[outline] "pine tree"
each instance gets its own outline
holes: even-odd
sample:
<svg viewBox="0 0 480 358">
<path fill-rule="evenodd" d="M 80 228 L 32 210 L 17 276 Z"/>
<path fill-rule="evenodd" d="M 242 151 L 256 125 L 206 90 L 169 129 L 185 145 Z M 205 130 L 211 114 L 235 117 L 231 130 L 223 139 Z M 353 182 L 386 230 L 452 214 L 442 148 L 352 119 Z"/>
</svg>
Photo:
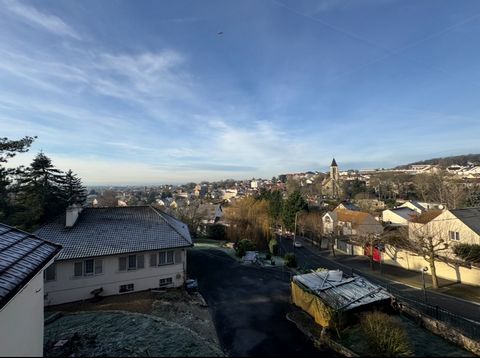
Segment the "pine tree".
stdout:
<svg viewBox="0 0 480 358">
<path fill-rule="evenodd" d="M 21 176 L 19 183 L 19 202 L 23 205 L 25 209 L 23 213 L 19 213 L 18 217 L 23 220 L 22 227 L 30 229 L 34 229 L 37 225 L 50 220 L 65 210 L 66 206 L 62 193 L 62 172 L 54 167 L 50 159 L 44 154 L 40 152 Z"/>
<path fill-rule="evenodd" d="M 12 176 L 20 172 L 22 168 L 6 168 L 1 164 L 6 162 L 18 153 L 23 153 L 28 151 L 32 143 L 36 137 L 31 137 L 27 136 L 18 140 L 11 140 L 5 137 L 0 138 L 0 222 L 8 224 L 11 224 L 10 219 L 15 209 L 15 208 L 10 199 L 11 194 L 13 194 L 12 185 Z"/>
<path fill-rule="evenodd" d="M 74 204 L 83 204 L 86 199 L 86 188 L 82 184 L 81 179 L 69 169 L 60 179 L 61 187 L 60 187 L 62 194 L 61 194 L 66 205 L 67 206 Z"/>
</svg>

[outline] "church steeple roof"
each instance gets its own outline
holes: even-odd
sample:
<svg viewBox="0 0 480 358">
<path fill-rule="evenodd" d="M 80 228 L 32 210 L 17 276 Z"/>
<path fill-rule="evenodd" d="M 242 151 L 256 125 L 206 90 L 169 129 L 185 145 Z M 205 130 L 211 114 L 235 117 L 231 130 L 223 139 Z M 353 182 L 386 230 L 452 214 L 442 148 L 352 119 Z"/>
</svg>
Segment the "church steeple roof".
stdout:
<svg viewBox="0 0 480 358">
<path fill-rule="evenodd" d="M 333 166 L 338 167 L 337 163 L 336 162 L 334 157 L 331 164 L 332 168 Z"/>
</svg>

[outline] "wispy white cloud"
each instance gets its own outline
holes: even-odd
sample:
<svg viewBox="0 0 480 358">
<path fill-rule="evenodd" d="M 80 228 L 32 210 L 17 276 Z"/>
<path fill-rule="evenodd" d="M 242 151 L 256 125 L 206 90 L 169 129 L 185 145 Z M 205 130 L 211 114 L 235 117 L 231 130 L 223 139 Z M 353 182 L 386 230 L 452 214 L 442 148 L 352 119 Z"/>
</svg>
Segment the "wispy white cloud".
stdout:
<svg viewBox="0 0 480 358">
<path fill-rule="evenodd" d="M 31 6 L 24 4 L 19 1 L 7 0 L 3 0 L 2 2 L 6 9 L 19 17 L 24 21 L 34 26 L 42 28 L 57 35 L 70 37 L 75 39 L 80 40 L 81 36 L 71 27 L 60 18 L 56 16 L 42 12 Z"/>
</svg>

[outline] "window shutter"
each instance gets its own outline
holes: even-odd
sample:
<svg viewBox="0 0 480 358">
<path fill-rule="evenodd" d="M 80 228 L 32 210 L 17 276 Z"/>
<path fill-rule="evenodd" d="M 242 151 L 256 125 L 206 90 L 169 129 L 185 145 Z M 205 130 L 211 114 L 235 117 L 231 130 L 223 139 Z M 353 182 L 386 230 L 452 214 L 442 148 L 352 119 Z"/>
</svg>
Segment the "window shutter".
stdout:
<svg viewBox="0 0 480 358">
<path fill-rule="evenodd" d="M 119 271 L 126 271 L 127 267 L 127 258 L 125 257 L 119 257 Z"/>
<path fill-rule="evenodd" d="M 137 269 L 143 269 L 144 267 L 144 255 L 138 255 L 137 258 Z"/>
<path fill-rule="evenodd" d="M 75 262 L 74 267 L 74 276 L 76 277 L 83 276 L 83 262 Z"/>
<path fill-rule="evenodd" d="M 175 259 L 174 263 L 181 263 L 182 261 L 182 251 L 180 250 L 176 250 L 175 253 Z"/>
<path fill-rule="evenodd" d="M 103 260 L 99 259 L 97 260 L 95 260 L 95 274 L 101 274 L 103 271 Z"/>
<path fill-rule="evenodd" d="M 136 270 L 137 268 L 137 256 L 135 255 L 129 255 L 128 258 L 128 270 Z"/>
<path fill-rule="evenodd" d="M 159 258 L 158 265 L 162 265 L 166 264 L 166 252 L 164 251 L 160 252 L 159 253 Z"/>
<path fill-rule="evenodd" d="M 167 264 L 173 264 L 174 262 L 174 251 L 167 251 L 166 254 L 167 254 L 166 263 Z"/>
<path fill-rule="evenodd" d="M 156 253 L 154 254 L 150 254 L 150 267 L 156 267 L 157 265 L 157 255 Z"/>
<path fill-rule="evenodd" d="M 44 272 L 45 273 L 44 277 L 46 281 L 52 281 L 56 280 L 56 270 L 55 263 L 54 263 L 48 267 Z"/>
</svg>

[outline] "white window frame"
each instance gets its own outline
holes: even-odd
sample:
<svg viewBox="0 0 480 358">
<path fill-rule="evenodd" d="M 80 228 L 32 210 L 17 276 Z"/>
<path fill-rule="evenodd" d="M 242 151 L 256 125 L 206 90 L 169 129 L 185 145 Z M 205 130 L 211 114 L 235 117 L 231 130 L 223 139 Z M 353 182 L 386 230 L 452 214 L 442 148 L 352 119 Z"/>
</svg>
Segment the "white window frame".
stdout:
<svg viewBox="0 0 480 358">
<path fill-rule="evenodd" d="M 145 268 L 145 255 L 141 254 L 133 254 L 129 255 L 121 256 L 118 258 L 119 262 L 118 271 L 121 272 L 125 272 L 141 270 L 141 269 Z M 120 267 L 120 261 L 122 258 L 126 260 L 126 265 L 125 270 L 121 270 Z M 130 259 L 131 257 L 135 257 L 135 267 L 130 267 Z M 140 261 L 144 261 L 142 267 L 139 267 L 139 257 L 141 256 L 144 258 Z"/>
<path fill-rule="evenodd" d="M 73 277 L 76 278 L 88 277 L 102 275 L 103 273 L 103 260 L 101 259 L 85 259 L 87 260 L 75 261 L 74 264 L 74 272 Z M 86 272 L 86 262 L 89 261 L 93 261 L 92 272 Z M 82 274 L 80 275 L 76 275 L 75 268 L 77 264 L 81 264 L 82 266 Z"/>
<path fill-rule="evenodd" d="M 167 250 L 165 251 L 161 251 L 157 253 L 155 253 L 156 257 L 156 261 L 157 267 L 160 266 L 174 265 L 175 263 L 175 250 Z M 168 261 L 168 257 L 170 253 L 171 255 L 171 261 Z M 159 259 L 163 256 L 164 260 Z"/>
<path fill-rule="evenodd" d="M 449 239 L 452 241 L 460 241 L 460 232 L 456 231 L 449 231 Z"/>
<path fill-rule="evenodd" d="M 161 278 L 159 281 L 159 287 L 166 287 L 173 286 L 173 278 L 171 277 L 167 277 L 169 278 Z M 164 281 L 163 283 L 161 282 Z"/>
</svg>

